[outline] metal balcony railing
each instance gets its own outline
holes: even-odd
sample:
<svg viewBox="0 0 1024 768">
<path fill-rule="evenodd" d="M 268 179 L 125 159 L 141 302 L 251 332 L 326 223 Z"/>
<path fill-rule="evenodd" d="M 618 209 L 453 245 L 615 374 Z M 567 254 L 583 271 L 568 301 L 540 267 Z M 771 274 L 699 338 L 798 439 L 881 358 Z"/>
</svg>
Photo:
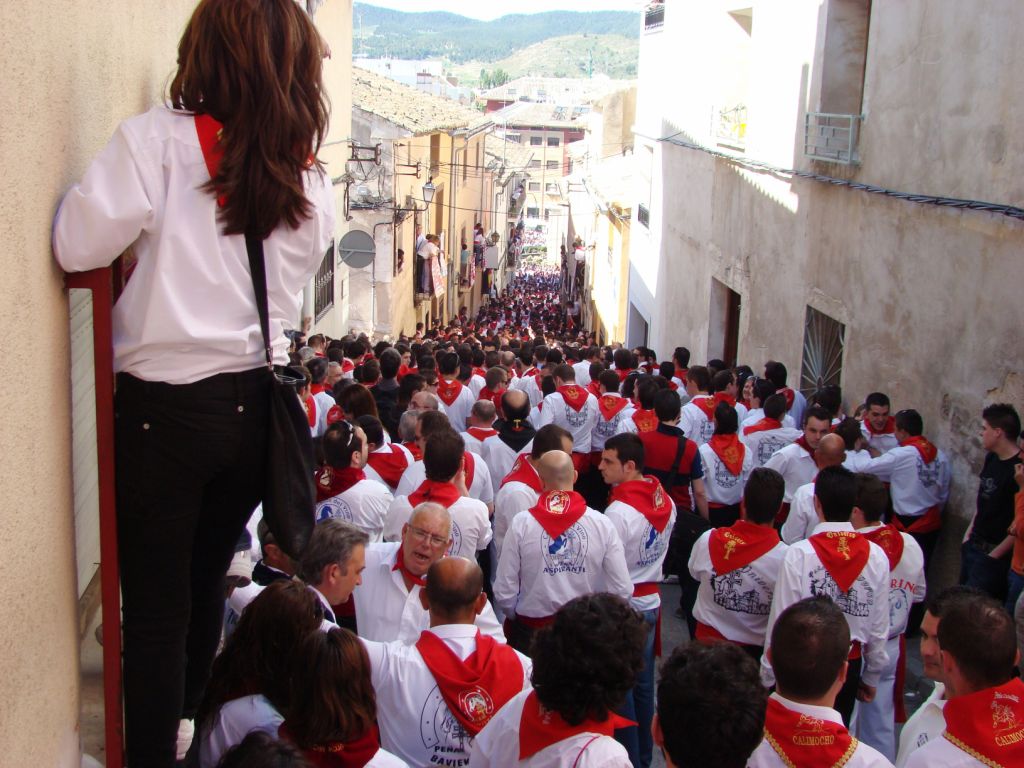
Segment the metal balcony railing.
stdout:
<svg viewBox="0 0 1024 768">
<path fill-rule="evenodd" d="M 663 27 L 664 23 L 665 9 L 663 2 L 655 2 L 646 7 L 644 17 L 644 30 L 649 31 Z"/>
<path fill-rule="evenodd" d="M 858 143 L 860 126 L 864 115 L 808 112 L 805 118 L 805 130 L 804 153 L 808 158 L 847 165 L 859 164 Z"/>
</svg>

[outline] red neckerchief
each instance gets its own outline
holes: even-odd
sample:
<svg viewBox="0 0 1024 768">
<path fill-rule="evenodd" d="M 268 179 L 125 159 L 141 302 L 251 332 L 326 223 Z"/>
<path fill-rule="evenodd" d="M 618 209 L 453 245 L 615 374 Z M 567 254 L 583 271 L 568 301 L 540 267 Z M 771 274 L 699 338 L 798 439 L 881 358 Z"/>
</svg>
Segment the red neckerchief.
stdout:
<svg viewBox="0 0 1024 768">
<path fill-rule="evenodd" d="M 596 397 L 601 397 L 600 386 L 599 382 L 596 380 L 592 380 L 587 386 L 587 390 Z"/>
<path fill-rule="evenodd" d="M 629 404 L 628 400 L 620 396 L 608 394 L 599 396 L 598 405 L 602 418 L 606 421 L 610 421 Z"/>
<path fill-rule="evenodd" d="M 351 467 L 339 469 L 326 465 L 315 473 L 315 477 L 318 501 L 322 501 L 333 497 L 347 490 L 365 478 L 364 470 Z"/>
<path fill-rule="evenodd" d="M 532 366 L 521 374 L 520 378 L 525 378 L 533 376 L 537 373 L 537 369 Z"/>
<path fill-rule="evenodd" d="M 863 423 L 870 435 L 877 436 L 894 434 L 895 430 L 895 419 L 893 416 L 889 416 L 886 421 L 884 427 L 880 430 L 875 430 L 869 419 L 865 418 Z"/>
<path fill-rule="evenodd" d="M 1017 676 L 1005 684 L 948 700 L 943 711 L 947 727 L 942 736 L 968 754 L 993 768 L 1007 768 L 1024 765 L 1024 682 Z"/>
<path fill-rule="evenodd" d="M 492 390 L 485 386 L 480 392 L 478 396 L 478 400 L 488 400 L 492 402 L 497 406 L 499 405 L 501 396 L 505 393 L 506 389 Z"/>
<path fill-rule="evenodd" d="M 367 464 L 393 489 L 397 487 L 402 475 L 409 465 L 408 458 L 403 450 L 392 444 L 387 451 L 369 453 Z"/>
<path fill-rule="evenodd" d="M 708 443 L 713 451 L 723 463 L 730 474 L 737 476 L 741 474 L 745 452 L 745 447 L 735 433 L 733 434 L 717 434 L 712 436 Z"/>
<path fill-rule="evenodd" d="M 374 724 L 359 738 L 345 742 L 334 741 L 302 750 L 305 758 L 316 768 L 364 768 L 380 750 L 378 727 Z M 288 741 L 295 743 L 286 720 L 279 727 L 279 736 Z"/>
<path fill-rule="evenodd" d="M 724 402 L 734 408 L 736 407 L 737 402 L 734 396 L 730 395 L 723 391 L 715 393 L 712 397 L 716 407 L 718 403 Z"/>
<path fill-rule="evenodd" d="M 638 433 L 642 433 L 651 432 L 657 429 L 659 421 L 654 409 L 646 410 L 638 408 L 631 418 L 634 422 L 637 428 Z"/>
<path fill-rule="evenodd" d="M 868 562 L 870 551 L 870 543 L 865 537 L 853 531 L 828 531 L 812 535 L 808 540 L 819 558 L 842 592 L 847 592 Z"/>
<path fill-rule="evenodd" d="M 458 397 L 463 387 L 462 383 L 456 379 L 449 382 L 440 377 L 437 383 L 437 393 L 440 399 L 444 402 L 446 406 L 451 406 Z"/>
<path fill-rule="evenodd" d="M 700 409 L 708 421 L 713 420 L 716 403 L 715 399 L 709 395 L 698 395 L 691 399 L 690 403 Z"/>
<path fill-rule="evenodd" d="M 677 366 L 675 369 L 675 377 L 685 384 L 686 380 L 686 376 L 689 368 L 681 368 Z"/>
<path fill-rule="evenodd" d="M 528 460 L 530 453 L 525 453 L 518 456 L 510 472 L 505 476 L 501 482 L 501 487 L 510 482 L 519 482 L 526 485 L 539 494 L 543 492 L 542 483 L 536 470 Z"/>
<path fill-rule="evenodd" d="M 580 519 L 587 512 L 587 504 L 581 495 L 574 491 L 555 490 L 546 492 L 541 494 L 536 505 L 528 510 L 551 538 L 556 539 Z"/>
<path fill-rule="evenodd" d="M 312 395 L 314 395 L 325 392 L 326 388 L 324 384 L 311 384 L 310 390 Z"/>
<path fill-rule="evenodd" d="M 410 582 L 414 585 L 422 587 L 425 586 L 425 576 L 418 576 L 409 571 L 405 563 L 404 556 L 404 542 L 397 551 L 395 564 L 392 567 L 392 571 L 398 571 Z"/>
<path fill-rule="evenodd" d="M 417 642 L 416 647 L 436 682 L 448 709 L 474 738 L 499 709 L 522 690 L 524 679 L 523 666 L 512 647 L 476 633 L 476 650 L 464 660 L 460 659 L 441 638 L 429 631 L 424 631 Z"/>
<path fill-rule="evenodd" d="M 303 404 L 306 412 L 308 423 L 311 428 L 316 425 L 317 417 L 317 411 L 314 398 L 311 396 L 305 399 Z"/>
<path fill-rule="evenodd" d="M 902 558 L 905 542 L 899 530 L 894 525 L 886 525 L 867 532 L 862 532 L 863 536 L 880 547 L 885 553 L 889 561 L 890 571 L 894 570 Z"/>
<path fill-rule="evenodd" d="M 343 373 L 348 373 L 353 372 L 356 366 L 355 362 L 347 358 L 343 358 L 342 367 Z"/>
<path fill-rule="evenodd" d="M 477 375 L 484 379 L 486 374 L 486 370 L 482 368 L 478 367 L 474 367 L 472 370 L 473 375 Z"/>
<path fill-rule="evenodd" d="M 334 405 L 329 408 L 326 417 L 326 421 L 328 425 L 330 425 L 344 420 L 344 413 L 340 406 Z"/>
<path fill-rule="evenodd" d="M 709 539 L 709 553 L 715 573 L 720 576 L 748 565 L 773 549 L 780 541 L 778 532 L 772 527 L 753 524 L 746 520 L 739 520 L 731 526 L 712 530 Z"/>
<path fill-rule="evenodd" d="M 769 697 L 767 707 L 764 732 L 766 740 L 786 765 L 795 765 L 801 768 L 839 768 L 847 763 L 858 746 L 858 741 L 852 737 L 842 724 L 816 718 L 789 709 L 773 698 Z"/>
<path fill-rule="evenodd" d="M 472 487 L 475 476 L 475 458 L 473 453 L 465 450 L 464 455 L 464 480 L 467 490 Z"/>
<path fill-rule="evenodd" d="M 659 534 L 665 530 L 671 516 L 672 506 L 659 481 L 654 476 L 645 476 L 641 479 L 626 481 L 612 488 L 608 501 L 621 501 L 641 513 Z"/>
<path fill-rule="evenodd" d="M 592 733 L 611 737 L 616 729 L 628 727 L 636 724 L 611 712 L 604 721 L 588 719 L 576 725 L 570 725 L 556 711 L 545 709 L 533 690 L 525 700 L 519 725 L 519 760 L 525 760 L 549 746 L 583 733 Z"/>
<path fill-rule="evenodd" d="M 811 448 L 806 439 L 806 436 L 802 434 L 794 443 L 798 445 L 802 448 L 809 454 L 813 457 L 815 453 L 815 449 Z"/>
<path fill-rule="evenodd" d="M 787 411 L 792 409 L 795 399 L 795 392 L 791 388 L 785 387 L 776 392 L 776 394 L 781 394 L 785 397 L 787 406 Z"/>
<path fill-rule="evenodd" d="M 782 424 L 779 420 L 765 417 L 750 426 L 744 428 L 744 435 L 748 435 L 763 431 L 777 430 L 782 428 Z"/>
<path fill-rule="evenodd" d="M 423 457 L 422 451 L 415 441 L 408 441 L 401 444 L 410 451 L 415 461 L 420 461 Z"/>
<path fill-rule="evenodd" d="M 679 387 L 674 381 L 669 381 L 668 384 L 669 389 L 673 391 L 677 391 Z"/>
<path fill-rule="evenodd" d="M 220 142 L 223 125 L 209 114 L 195 114 L 194 119 L 197 135 L 206 166 L 211 180 L 216 178 L 224 152 Z M 217 193 L 217 205 L 222 208 L 227 202 L 226 195 Z"/>
<path fill-rule="evenodd" d="M 620 380 L 620 383 L 625 381 L 629 374 L 635 370 L 633 369 L 616 369 L 615 373 L 616 372 Z"/>
<path fill-rule="evenodd" d="M 937 456 L 937 448 L 925 438 L 922 436 L 915 436 L 907 439 L 900 443 L 901 446 L 909 446 L 913 447 L 917 450 L 925 464 L 931 464 Z"/>
<path fill-rule="evenodd" d="M 448 509 L 461 498 L 461 494 L 454 484 L 450 482 L 441 482 L 425 479 L 416 490 L 408 496 L 408 501 L 413 508 L 424 502 L 438 503 Z"/>
<path fill-rule="evenodd" d="M 585 389 L 574 384 L 559 386 L 556 391 L 561 395 L 566 404 L 570 406 L 577 414 L 586 404 L 589 396 Z"/>
<path fill-rule="evenodd" d="M 466 432 L 481 442 L 487 438 L 497 434 L 497 430 L 490 428 L 475 427 L 468 427 Z"/>
<path fill-rule="evenodd" d="M 403 363 L 401 364 L 396 377 L 399 382 L 407 375 L 416 371 L 412 368 Z"/>
</svg>

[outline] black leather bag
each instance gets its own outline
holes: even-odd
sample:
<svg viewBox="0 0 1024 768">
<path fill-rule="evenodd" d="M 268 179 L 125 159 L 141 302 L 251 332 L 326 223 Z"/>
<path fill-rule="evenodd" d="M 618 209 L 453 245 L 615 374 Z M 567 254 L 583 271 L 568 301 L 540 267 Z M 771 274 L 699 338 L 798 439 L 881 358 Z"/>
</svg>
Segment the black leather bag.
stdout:
<svg viewBox="0 0 1024 768">
<path fill-rule="evenodd" d="M 313 443 L 306 413 L 297 395 L 295 385 L 305 380 L 301 372 L 285 367 L 274 367 L 270 336 L 265 264 L 262 239 L 246 234 L 246 244 L 268 367 L 273 370 L 270 398 L 266 470 L 264 480 L 263 517 L 280 548 L 294 560 L 300 557 L 312 533 L 315 523 L 315 500 Z"/>
</svg>

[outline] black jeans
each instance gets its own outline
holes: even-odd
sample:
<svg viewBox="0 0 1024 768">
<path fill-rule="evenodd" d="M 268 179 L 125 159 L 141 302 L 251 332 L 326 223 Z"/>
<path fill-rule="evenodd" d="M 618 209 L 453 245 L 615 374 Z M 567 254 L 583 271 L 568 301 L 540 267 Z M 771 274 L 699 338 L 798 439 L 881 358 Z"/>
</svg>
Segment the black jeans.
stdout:
<svg viewBox="0 0 1024 768">
<path fill-rule="evenodd" d="M 171 768 L 174 764 L 178 719 L 194 717 L 202 696 L 219 641 L 224 603 L 224 576 L 242 529 L 262 497 L 271 374 L 264 368 L 235 374 L 221 374 L 185 386 L 142 381 L 126 374 L 119 375 L 115 402 L 118 541 L 123 611 L 123 654 L 127 764 L 133 768 Z"/>
</svg>

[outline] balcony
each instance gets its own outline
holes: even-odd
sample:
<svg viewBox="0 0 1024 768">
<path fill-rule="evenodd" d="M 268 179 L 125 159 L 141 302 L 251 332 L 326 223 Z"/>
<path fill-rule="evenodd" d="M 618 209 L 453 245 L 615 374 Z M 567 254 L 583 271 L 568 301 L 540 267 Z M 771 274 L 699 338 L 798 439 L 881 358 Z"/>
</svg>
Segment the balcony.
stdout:
<svg viewBox="0 0 1024 768">
<path fill-rule="evenodd" d="M 860 126 L 864 115 L 808 112 L 805 118 L 805 130 L 804 153 L 807 158 L 846 165 L 859 165 L 858 143 Z"/>
<path fill-rule="evenodd" d="M 664 25 L 665 8 L 664 3 L 659 0 L 658 2 L 653 2 L 646 7 L 644 13 L 644 31 L 649 32 L 661 29 Z"/>
<path fill-rule="evenodd" d="M 741 150 L 745 149 L 745 141 L 747 126 L 747 107 L 741 103 L 734 106 L 717 110 L 714 123 L 714 136 L 718 144 Z"/>
</svg>

